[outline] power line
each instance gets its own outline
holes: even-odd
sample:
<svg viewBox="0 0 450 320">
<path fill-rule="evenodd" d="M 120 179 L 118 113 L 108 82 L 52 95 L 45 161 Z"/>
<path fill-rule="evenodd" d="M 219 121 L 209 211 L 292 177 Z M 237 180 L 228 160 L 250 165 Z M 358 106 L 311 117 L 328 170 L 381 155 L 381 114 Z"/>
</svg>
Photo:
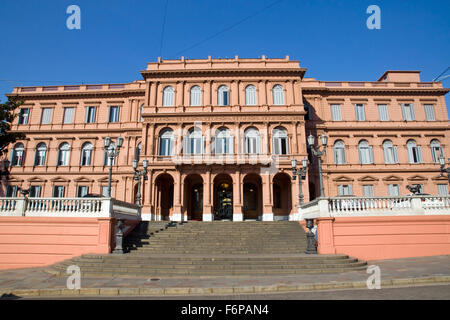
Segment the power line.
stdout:
<svg viewBox="0 0 450 320">
<path fill-rule="evenodd" d="M 283 1 L 284 0 L 278 0 L 273 2 L 265 7 L 250 15 L 225 28 L 218 32 L 194 44 L 180 51 L 175 54 L 176 56 L 197 46 L 204 43 L 205 42 L 214 38 L 217 36 L 226 32 L 240 24 L 250 19 L 272 7 L 277 4 Z"/>
<path fill-rule="evenodd" d="M 166 0 L 165 8 L 164 13 L 162 28 L 161 33 L 160 46 L 159 55 L 161 58 L 162 54 L 162 51 L 164 35 L 166 20 L 168 4 L 169 0 Z"/>
<path fill-rule="evenodd" d="M 450 69 L 450 67 L 446 67 L 448 68 L 438 76 L 431 81 L 434 82 L 438 79 Z"/>
</svg>

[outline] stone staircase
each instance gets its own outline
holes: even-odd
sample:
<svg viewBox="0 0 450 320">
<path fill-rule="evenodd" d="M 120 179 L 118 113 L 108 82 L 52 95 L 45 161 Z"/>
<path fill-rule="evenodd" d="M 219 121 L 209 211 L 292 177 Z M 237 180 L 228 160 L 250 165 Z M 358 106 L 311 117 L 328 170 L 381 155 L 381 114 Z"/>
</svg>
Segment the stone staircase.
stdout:
<svg viewBox="0 0 450 320">
<path fill-rule="evenodd" d="M 79 265 L 83 276 L 175 277 L 186 276 L 218 276 L 279 275 L 313 273 L 333 273 L 366 269 L 366 262 L 351 258 L 345 255 L 318 255 L 304 254 L 306 247 L 306 235 L 299 223 L 287 221 L 269 222 L 254 221 L 234 222 L 229 221 L 199 222 L 190 221 L 182 224 L 163 222 L 145 222 L 126 237 L 124 243 L 127 253 L 120 255 L 83 255 L 52 266 L 48 271 L 52 273 L 64 276 L 68 265 Z"/>
</svg>

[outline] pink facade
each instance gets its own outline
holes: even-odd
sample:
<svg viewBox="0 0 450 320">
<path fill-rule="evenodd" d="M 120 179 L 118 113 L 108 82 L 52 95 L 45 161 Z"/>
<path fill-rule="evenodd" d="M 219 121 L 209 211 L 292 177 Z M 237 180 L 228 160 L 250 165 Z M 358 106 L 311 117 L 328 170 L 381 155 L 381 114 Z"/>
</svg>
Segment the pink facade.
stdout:
<svg viewBox="0 0 450 320">
<path fill-rule="evenodd" d="M 53 197 L 56 186 L 67 197 L 77 196 L 78 192 L 101 193 L 108 183 L 108 166 L 104 159 L 103 138 L 124 136 L 125 141 L 113 169 L 113 198 L 134 203 L 136 188 L 131 163 L 140 145 L 140 158 L 149 160 L 149 178 L 142 186 L 143 216 L 149 219 L 188 219 L 209 220 L 222 214 L 234 220 L 261 218 L 267 220 L 286 219 L 298 210 L 298 181 L 292 181 L 291 159 L 295 158 L 299 164 L 308 154 L 306 138 L 310 133 L 317 137 L 324 133 L 328 136 L 327 152 L 323 160 L 325 195 L 352 194 L 361 196 L 366 193 L 376 195 L 407 194 L 406 184 L 422 184 L 424 194 L 448 193 L 446 178 L 440 176 L 437 158 L 439 151 L 450 157 L 448 146 L 450 133 L 444 97 L 448 91 L 441 83 L 421 82 L 418 71 L 388 71 L 377 81 L 346 82 L 322 81 L 304 77 L 306 70 L 296 61 L 285 59 L 269 59 L 264 56 L 260 59 L 200 59 L 160 60 L 148 64 L 147 69 L 141 72 L 143 79 L 125 84 L 113 84 L 16 88 L 7 96 L 23 98 L 28 115 L 14 121 L 13 129 L 24 132 L 28 138 L 14 145 L 23 158 L 13 164 L 9 182 L 2 181 L 4 194 L 7 185 L 25 188 L 32 186 L 38 187 L 40 196 Z M 305 202 L 320 195 L 316 162 L 310 168 L 302 190 Z"/>
</svg>

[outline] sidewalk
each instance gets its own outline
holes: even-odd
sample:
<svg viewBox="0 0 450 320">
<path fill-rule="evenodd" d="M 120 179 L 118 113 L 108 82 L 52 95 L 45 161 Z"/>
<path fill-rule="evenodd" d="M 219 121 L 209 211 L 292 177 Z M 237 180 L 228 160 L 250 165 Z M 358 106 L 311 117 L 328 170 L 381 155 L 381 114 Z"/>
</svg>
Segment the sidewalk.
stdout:
<svg viewBox="0 0 450 320">
<path fill-rule="evenodd" d="M 44 268 L 31 268 L 0 271 L 0 295 L 29 296 L 72 296 L 76 295 L 95 296 L 115 296 L 120 295 L 133 296 L 144 295 L 148 296 L 181 295 L 229 294 L 248 293 L 267 293 L 354 288 L 365 288 L 368 277 L 373 274 L 362 271 L 357 271 L 335 274 L 309 274 L 251 277 L 246 276 L 224 277 L 173 277 L 152 279 L 116 277 L 110 278 L 86 278 L 81 275 L 81 290 L 71 290 L 66 287 L 67 277 L 57 277 L 46 272 Z M 391 286 L 423 284 L 450 283 L 450 256 L 441 256 L 375 261 L 368 261 L 368 266 L 373 265 L 380 267 L 381 275 L 381 288 Z"/>
</svg>

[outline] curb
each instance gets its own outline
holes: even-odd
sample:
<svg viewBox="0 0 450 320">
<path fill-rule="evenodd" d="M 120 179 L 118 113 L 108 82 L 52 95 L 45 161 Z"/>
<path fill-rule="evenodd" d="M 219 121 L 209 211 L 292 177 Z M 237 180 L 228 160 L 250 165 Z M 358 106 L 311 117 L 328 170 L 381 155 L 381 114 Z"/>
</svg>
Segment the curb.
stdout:
<svg viewBox="0 0 450 320">
<path fill-rule="evenodd" d="M 283 284 L 263 286 L 218 287 L 193 288 L 189 287 L 153 288 L 93 288 L 71 289 L 60 288 L 46 289 L 18 289 L 0 288 L 0 297 L 9 295 L 29 297 L 32 296 L 50 297 L 89 296 L 109 297 L 118 296 L 178 296 L 201 295 L 216 295 L 239 294 L 264 293 L 273 293 L 326 290 L 335 289 L 358 289 L 366 287 L 366 281 L 357 281 L 353 282 L 339 282 L 317 283 L 298 284 L 289 285 Z M 450 283 L 450 275 L 448 276 L 436 276 L 385 280 L 381 281 L 381 287 L 387 287 L 418 284 L 443 284 Z"/>
</svg>

